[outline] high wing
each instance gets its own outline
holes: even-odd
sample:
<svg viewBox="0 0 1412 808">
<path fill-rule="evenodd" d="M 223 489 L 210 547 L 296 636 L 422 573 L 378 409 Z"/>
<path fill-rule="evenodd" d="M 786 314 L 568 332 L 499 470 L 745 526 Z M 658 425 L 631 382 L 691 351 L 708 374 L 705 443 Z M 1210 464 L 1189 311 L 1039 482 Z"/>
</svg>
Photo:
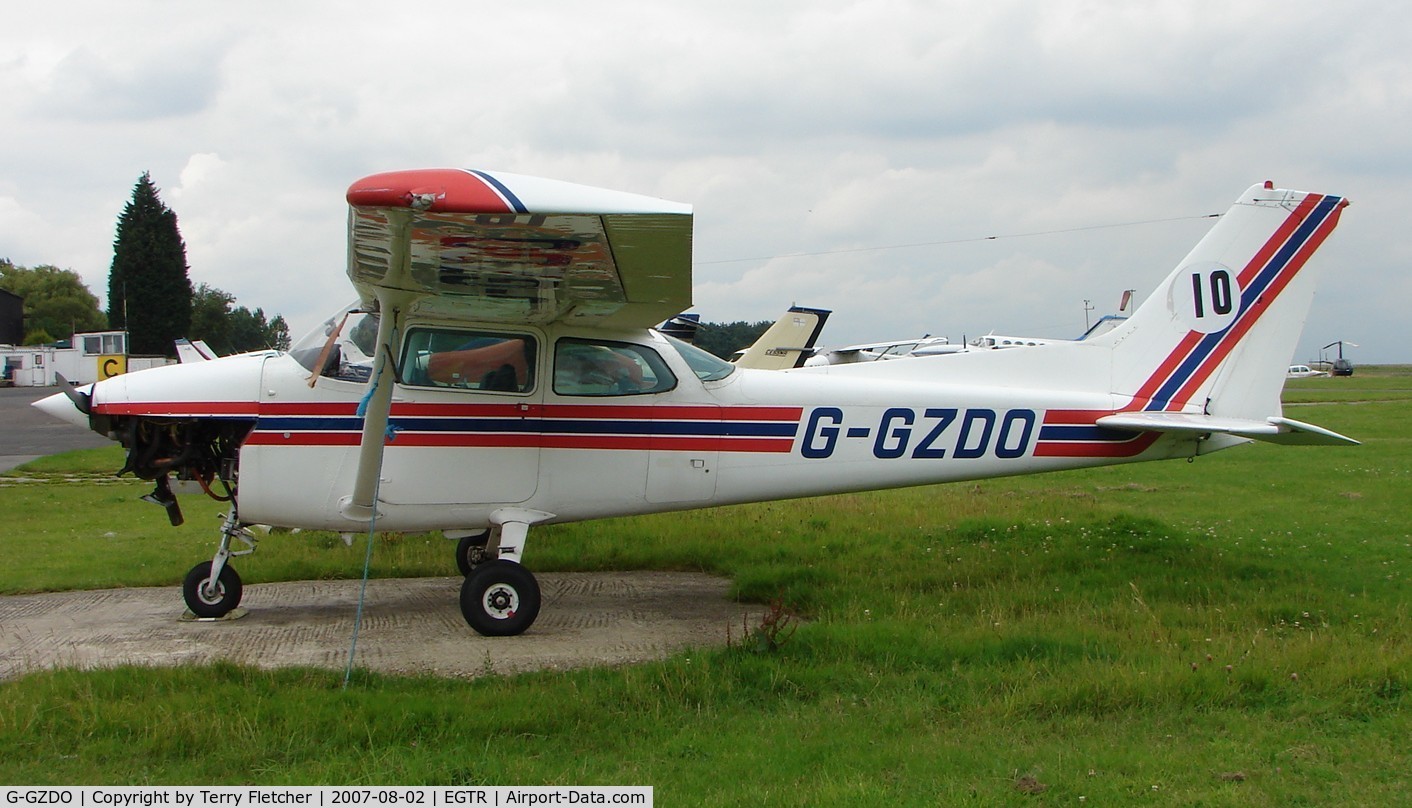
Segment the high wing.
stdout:
<svg viewBox="0 0 1412 808">
<path fill-rule="evenodd" d="M 357 181 L 349 189 L 349 275 L 364 304 L 380 313 L 370 388 L 358 408 L 363 421 L 354 491 L 342 504 L 345 516 L 373 519 L 395 373 L 389 351 L 409 316 L 497 322 L 545 324 L 558 321 L 622 328 L 649 327 L 689 307 L 691 300 L 691 206 L 644 196 L 507 173 L 451 169 L 425 169 L 376 174 Z"/>
<path fill-rule="evenodd" d="M 413 299 L 406 313 L 463 319 L 541 324 L 562 320 L 613 327 L 650 327 L 690 306 L 692 207 L 651 197 L 508 173 L 453 169 L 427 169 L 376 174 L 357 181 L 349 189 L 349 275 L 365 304 L 379 298 L 379 289 Z"/>
</svg>

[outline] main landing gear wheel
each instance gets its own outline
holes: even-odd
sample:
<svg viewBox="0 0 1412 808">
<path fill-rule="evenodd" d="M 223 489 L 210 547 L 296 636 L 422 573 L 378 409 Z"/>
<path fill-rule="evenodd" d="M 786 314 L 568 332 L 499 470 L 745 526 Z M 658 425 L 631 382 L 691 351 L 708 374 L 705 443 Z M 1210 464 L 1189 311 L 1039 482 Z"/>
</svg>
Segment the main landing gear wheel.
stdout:
<svg viewBox="0 0 1412 808">
<path fill-rule="evenodd" d="M 480 634 L 486 636 L 512 636 L 524 633 L 536 619 L 541 605 L 540 588 L 534 576 L 520 564 L 508 560 L 498 559 L 486 563 L 475 569 L 464 581 L 461 592 L 460 603 L 463 616 L 469 625 Z"/>
<path fill-rule="evenodd" d="M 183 593 L 186 604 L 193 614 L 200 618 L 222 618 L 237 607 L 242 597 L 242 581 L 232 566 L 224 565 L 216 581 L 211 581 L 212 561 L 204 561 L 193 567 L 187 575 L 183 584 Z"/>
<path fill-rule="evenodd" d="M 487 551 L 490 529 L 483 532 L 463 537 L 458 542 L 456 553 L 456 564 L 458 569 L 463 577 L 469 576 L 479 567 L 491 559 Z"/>
</svg>

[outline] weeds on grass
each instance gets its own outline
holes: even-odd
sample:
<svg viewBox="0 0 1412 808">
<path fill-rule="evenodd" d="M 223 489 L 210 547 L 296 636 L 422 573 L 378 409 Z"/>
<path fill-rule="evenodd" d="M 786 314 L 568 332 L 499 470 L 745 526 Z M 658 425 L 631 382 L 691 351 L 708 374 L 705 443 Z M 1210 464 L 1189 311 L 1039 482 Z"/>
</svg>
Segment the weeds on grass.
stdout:
<svg viewBox="0 0 1412 808">
<path fill-rule="evenodd" d="M 748 615 L 742 615 L 742 634 L 738 647 L 727 625 L 727 646 L 743 648 L 757 654 L 772 653 L 777 651 L 792 638 L 798 627 L 799 616 L 794 610 L 785 604 L 782 598 L 776 597 L 770 601 L 757 626 L 750 628 Z"/>
</svg>

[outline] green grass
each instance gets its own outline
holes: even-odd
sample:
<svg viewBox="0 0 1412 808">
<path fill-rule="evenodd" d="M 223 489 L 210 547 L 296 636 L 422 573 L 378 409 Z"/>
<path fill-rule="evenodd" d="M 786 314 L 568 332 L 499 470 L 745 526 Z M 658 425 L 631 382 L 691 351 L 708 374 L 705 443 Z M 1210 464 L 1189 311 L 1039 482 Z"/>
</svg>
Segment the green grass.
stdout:
<svg viewBox="0 0 1412 808">
<path fill-rule="evenodd" d="M 172 529 L 163 510 L 139 499 L 153 488 L 151 483 L 113 476 L 125 458 L 120 447 L 69 452 L 36 460 L 0 478 L 0 559 L 0 595 L 45 591 L 177 584 L 197 561 L 211 558 L 226 506 L 202 496 L 180 496 L 185 524 Z M 337 533 L 314 532 L 260 534 L 260 552 L 236 561 L 245 582 L 360 577 L 365 554 L 363 545 L 348 546 Z M 379 537 L 375 576 L 392 577 L 456 574 L 451 555 L 454 545 L 437 534 L 419 535 L 389 534 Z"/>
<path fill-rule="evenodd" d="M 662 805 L 1078 804 L 1328 805 L 1406 803 L 1412 674 L 1412 524 L 1405 512 L 1412 457 L 1409 407 L 1386 377 L 1368 374 L 1377 394 L 1299 407 L 1291 415 L 1364 440 L 1354 448 L 1243 447 L 1187 463 L 1173 462 L 559 526 L 535 532 L 535 569 L 705 569 L 731 575 L 740 596 L 762 601 L 779 595 L 811 619 L 775 654 L 738 648 L 698 650 L 644 666 L 459 681 L 360 674 L 346 692 L 337 672 L 210 667 L 36 674 L 0 684 L 0 782 L 87 783 L 651 784 Z M 175 582 L 212 548 L 218 509 L 183 500 L 192 528 L 169 529 L 159 508 L 133 501 L 144 486 L 99 487 L 56 480 L 0 488 L 0 590 Z M 248 581 L 359 574 L 363 551 L 325 533 L 270 536 L 240 570 Z M 449 544 L 438 537 L 406 536 L 379 541 L 373 567 L 384 574 L 450 574 Z"/>
<path fill-rule="evenodd" d="M 1356 368 L 1352 377 L 1319 377 L 1286 380 L 1283 401 L 1293 404 L 1337 402 L 1402 401 L 1412 400 L 1412 365 L 1388 365 Z"/>
</svg>

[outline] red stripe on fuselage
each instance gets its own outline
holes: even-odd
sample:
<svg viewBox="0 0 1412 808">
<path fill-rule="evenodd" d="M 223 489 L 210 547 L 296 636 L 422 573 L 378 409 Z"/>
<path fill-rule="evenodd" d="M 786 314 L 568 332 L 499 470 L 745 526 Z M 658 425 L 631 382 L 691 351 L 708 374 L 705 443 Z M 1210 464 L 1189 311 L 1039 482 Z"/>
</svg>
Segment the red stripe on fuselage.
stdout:
<svg viewBox="0 0 1412 808">
<path fill-rule="evenodd" d="M 481 417 L 527 417 L 661 421 L 670 420 L 729 421 L 733 422 L 776 421 L 797 422 L 802 414 L 802 407 L 740 406 L 644 405 L 472 404 L 402 402 L 391 405 L 391 417 L 412 417 L 472 418 Z M 350 417 L 356 415 L 357 404 L 353 402 L 132 402 L 95 404 L 94 411 L 106 415 L 273 416 L 319 416 Z"/>
<path fill-rule="evenodd" d="M 666 422 L 797 423 L 803 408 L 759 406 L 729 407 L 689 405 L 654 406 L 650 405 L 422 404 L 405 402 L 393 404 L 390 415 L 402 421 L 386 445 L 408 447 L 514 448 L 618 450 L 623 451 L 700 451 L 786 453 L 793 449 L 794 437 L 635 435 L 546 433 L 536 430 L 491 432 L 418 431 L 415 418 L 477 419 L 484 418 L 536 420 L 551 419 L 590 421 Z M 350 446 L 359 444 L 360 432 L 345 430 L 286 430 L 258 429 L 245 441 L 248 446 Z M 338 402 L 330 403 L 284 403 L 259 406 L 263 416 L 352 418 L 356 413 L 356 404 Z"/>
<path fill-rule="evenodd" d="M 653 406 L 607 405 L 570 405 L 548 404 L 542 406 L 542 415 L 547 418 L 663 420 L 742 421 L 784 421 L 797 422 L 803 413 L 803 407 L 785 407 L 753 406 L 730 407 L 679 405 Z"/>
<path fill-rule="evenodd" d="M 251 433 L 242 444 L 246 446 L 359 446 L 361 439 L 361 432 L 295 431 L 286 432 L 278 431 L 256 431 Z"/>
<path fill-rule="evenodd" d="M 793 449 L 793 438 L 690 437 L 654 436 L 582 435 L 524 433 L 459 433 L 399 431 L 387 445 L 391 448 L 406 447 L 478 448 L 582 449 L 612 451 L 690 451 L 788 453 Z M 258 446 L 357 446 L 360 441 L 360 433 L 338 432 L 253 432 L 244 444 Z"/>
<path fill-rule="evenodd" d="M 1121 440 L 1094 441 L 1038 440 L 1032 454 L 1036 457 L 1120 458 L 1136 456 L 1151 446 L 1161 434 L 1154 432 L 1141 432 Z M 1089 426 L 1102 429 L 1096 422 L 1099 418 L 1114 414 L 1119 411 L 1110 409 L 1094 410 L 1061 410 L 1046 410 L 1042 420 L 1043 426 Z"/>
<path fill-rule="evenodd" d="M 93 405 L 94 413 L 106 415 L 187 416 L 196 417 L 227 416 L 238 416 L 255 417 L 258 405 L 254 402 L 106 402 Z"/>
<path fill-rule="evenodd" d="M 1037 443 L 1033 452 L 1034 457 L 1081 457 L 1104 458 L 1134 457 L 1149 448 L 1160 437 L 1160 433 L 1152 432 L 1137 433 L 1129 440 L 1118 442 L 1066 442 L 1058 441 Z"/>
<path fill-rule="evenodd" d="M 1095 426 L 1098 418 L 1114 414 L 1115 410 L 1046 410 L 1043 417 L 1043 424 L 1057 426 L 1061 425 L 1068 426 L 1082 425 L 1087 426 Z"/>
</svg>

